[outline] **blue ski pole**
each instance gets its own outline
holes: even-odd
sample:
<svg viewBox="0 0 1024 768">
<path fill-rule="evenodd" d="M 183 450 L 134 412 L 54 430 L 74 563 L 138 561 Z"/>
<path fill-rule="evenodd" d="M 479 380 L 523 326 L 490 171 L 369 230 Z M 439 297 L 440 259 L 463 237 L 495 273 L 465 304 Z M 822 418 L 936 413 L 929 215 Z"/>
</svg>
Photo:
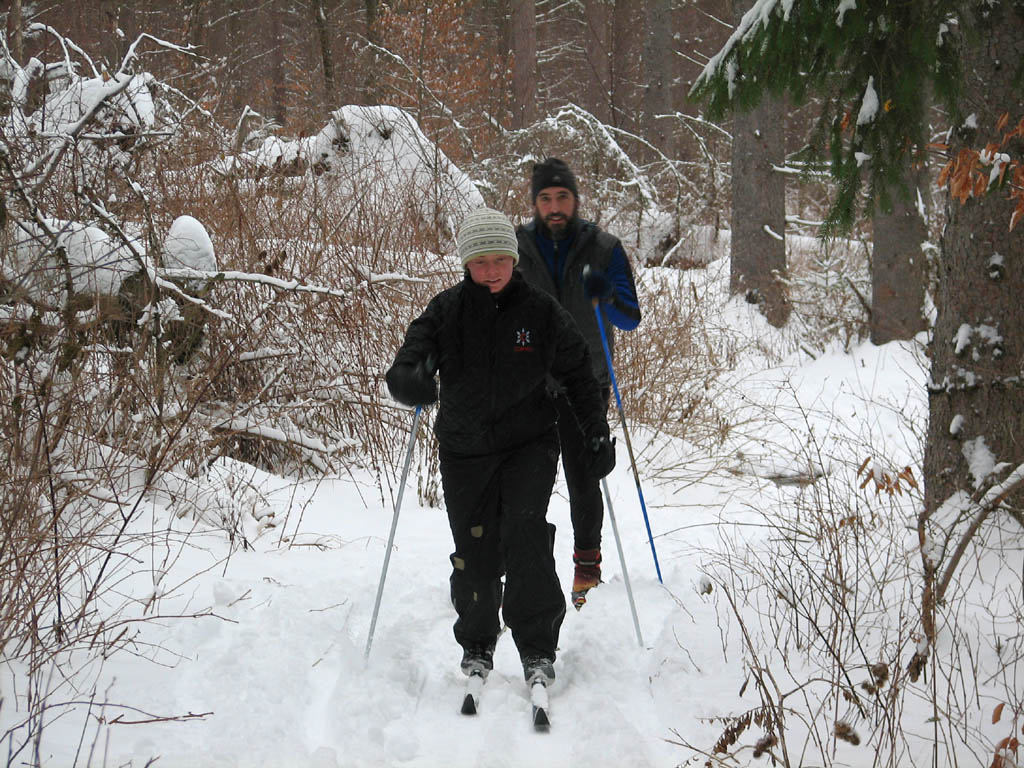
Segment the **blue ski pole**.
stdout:
<svg viewBox="0 0 1024 768">
<path fill-rule="evenodd" d="M 654 543 L 636 462 L 625 418 L 622 402 L 613 368 L 611 355 L 603 321 L 603 314 L 599 301 L 595 300 L 593 304 L 597 323 L 599 329 L 607 366 L 621 421 L 625 440 L 647 533 L 659 583 L 663 583 L 662 576 Z"/>
</svg>

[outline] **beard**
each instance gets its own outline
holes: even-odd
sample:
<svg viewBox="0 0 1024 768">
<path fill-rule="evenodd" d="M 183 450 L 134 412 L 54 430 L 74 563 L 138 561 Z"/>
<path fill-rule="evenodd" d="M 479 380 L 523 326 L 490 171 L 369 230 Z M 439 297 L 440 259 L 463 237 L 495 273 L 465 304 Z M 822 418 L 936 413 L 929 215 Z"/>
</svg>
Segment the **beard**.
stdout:
<svg viewBox="0 0 1024 768">
<path fill-rule="evenodd" d="M 571 231 L 572 226 L 576 220 L 576 211 L 575 206 L 572 214 L 568 217 L 562 214 L 553 214 L 542 218 L 535 210 L 535 216 L 541 227 L 544 233 L 550 235 L 550 239 L 557 240 L 565 239 Z"/>
<path fill-rule="evenodd" d="M 546 217 L 543 221 L 545 226 L 551 234 L 553 239 L 563 239 L 567 232 L 569 220 L 563 215 L 556 214 Z"/>
</svg>

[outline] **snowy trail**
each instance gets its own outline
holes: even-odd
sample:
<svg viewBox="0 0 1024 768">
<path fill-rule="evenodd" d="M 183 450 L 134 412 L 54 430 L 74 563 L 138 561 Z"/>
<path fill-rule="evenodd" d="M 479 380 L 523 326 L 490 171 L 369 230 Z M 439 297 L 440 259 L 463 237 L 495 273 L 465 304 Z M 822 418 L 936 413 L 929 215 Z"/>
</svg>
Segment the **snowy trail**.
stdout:
<svg viewBox="0 0 1024 768">
<path fill-rule="evenodd" d="M 637 440 L 646 500 L 665 584 L 658 583 L 629 464 L 623 459 L 608 478 L 646 647 L 638 647 L 610 523 L 604 528 L 604 584 L 591 592 L 581 613 L 567 608 L 551 695 L 552 730 L 542 734 L 532 728 L 528 693 L 510 634 L 500 639 L 478 716 L 460 715 L 463 687 L 448 591 L 450 535 L 444 510 L 418 507 L 413 477 L 407 486 L 369 664 L 363 656 L 393 511 L 367 473 L 326 480 L 313 489 L 238 464 L 223 471 L 257 474 L 274 506 L 279 526 L 255 538 L 255 519 L 246 528 L 255 549 L 230 553 L 223 530 L 193 530 L 195 523 L 156 504 L 138 524 L 141 533 L 166 532 L 170 566 L 159 567 L 160 552 L 129 560 L 116 578 L 134 644 L 100 665 L 77 657 L 60 660 L 67 683 L 56 690 L 38 754 L 45 766 L 157 766 L 161 768 L 373 768 L 379 766 L 505 768 L 591 765 L 669 768 L 706 762 L 696 751 L 710 751 L 737 717 L 764 704 L 748 677 L 746 640 L 732 606 L 734 601 L 762 654 L 774 652 L 776 624 L 754 622 L 760 609 L 743 576 L 721 569 L 721 555 L 757 558 L 767 530 L 764 510 L 791 508 L 801 488 L 764 479 L 806 467 L 807 430 L 795 418 L 770 442 L 746 439 L 734 453 L 710 457 L 665 436 Z M 855 468 L 864 456 L 847 448 L 851 429 L 861 425 L 886 439 L 893 433 L 893 405 L 924 389 L 907 375 L 910 349 L 864 347 L 860 352 L 802 368 L 801 401 L 833 404 L 814 428 L 827 451 Z M 571 580 L 572 536 L 564 488 L 559 480 L 548 516 L 557 526 L 555 564 L 567 596 Z M 812 673 L 795 654 L 763 658 L 794 688 Z M 834 760 L 849 766 L 873 765 L 873 749 L 836 742 Z M 751 725 L 734 748 L 741 764 L 759 764 L 751 749 L 764 730 Z M 892 371 L 891 398 L 861 372 Z M 784 404 L 775 395 L 760 406 L 752 396 L 741 404 L 755 413 Z M 19 683 L 15 672 L 0 678 L 0 699 Z M 0 709 L 0 726 L 9 727 L 22 713 Z M 93 698 L 95 705 L 63 709 L 59 703 Z M 296 533 L 292 547 L 279 546 L 282 529 Z M 788 724 L 795 744 L 806 738 L 795 721 Z M 832 460 L 817 467 L 826 474 L 842 464 Z"/>
<path fill-rule="evenodd" d="M 454 615 L 448 596 L 450 536 L 444 510 L 420 508 L 408 491 L 400 519 L 369 665 L 364 662 L 365 644 L 391 519 L 391 510 L 365 506 L 350 481 L 323 482 L 304 514 L 301 541 L 337 542 L 325 549 L 307 545 L 285 550 L 259 539 L 256 552 L 235 552 L 226 568 L 208 572 L 191 583 L 191 606 L 210 605 L 217 617 L 167 623 L 165 637 L 151 637 L 167 667 L 142 664 L 131 656 L 114 657 L 104 671 L 116 679 L 109 699 L 167 715 L 212 713 L 197 721 L 149 724 L 144 731 L 114 731 L 108 751 L 113 763 L 158 754 L 160 766 L 276 766 L 468 766 L 496 768 L 585 765 L 674 766 L 687 757 L 685 751 L 666 742 L 686 706 L 674 699 L 677 682 L 665 687 L 658 680 L 668 654 L 681 654 L 672 621 L 689 622 L 669 590 L 658 585 L 629 470 L 616 470 L 611 483 L 646 648 L 638 646 L 610 526 L 606 525 L 605 584 L 594 590 L 582 612 L 567 608 L 551 697 L 551 732 L 537 733 L 530 722 L 529 696 L 511 635 L 502 635 L 478 714 L 470 718 L 459 713 L 465 679 L 457 668 L 461 652 L 450 633 Z M 571 534 L 566 501 L 556 492 L 548 517 L 559 526 L 555 558 L 566 593 L 571 579 Z"/>
</svg>

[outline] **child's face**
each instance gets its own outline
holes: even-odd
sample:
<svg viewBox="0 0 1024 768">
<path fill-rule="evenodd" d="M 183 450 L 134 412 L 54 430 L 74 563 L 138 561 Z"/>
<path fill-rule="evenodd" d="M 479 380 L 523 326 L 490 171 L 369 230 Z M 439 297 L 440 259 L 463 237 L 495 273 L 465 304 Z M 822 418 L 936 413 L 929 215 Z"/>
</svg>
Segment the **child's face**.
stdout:
<svg viewBox="0 0 1024 768">
<path fill-rule="evenodd" d="M 470 260 L 466 264 L 473 282 L 488 287 L 491 293 L 496 293 L 502 290 L 510 281 L 515 263 L 513 257 L 507 254 L 500 254 L 496 253 L 479 255 Z"/>
</svg>

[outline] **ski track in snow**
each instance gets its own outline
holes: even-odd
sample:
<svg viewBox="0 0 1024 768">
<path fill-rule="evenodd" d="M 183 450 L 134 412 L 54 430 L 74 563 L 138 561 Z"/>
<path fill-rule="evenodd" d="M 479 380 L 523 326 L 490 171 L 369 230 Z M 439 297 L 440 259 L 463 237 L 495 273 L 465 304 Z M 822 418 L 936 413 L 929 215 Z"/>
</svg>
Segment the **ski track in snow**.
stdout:
<svg viewBox="0 0 1024 768">
<path fill-rule="evenodd" d="M 681 618 L 673 594 L 658 584 L 631 476 L 617 472 L 612 481 L 620 532 L 631 516 L 624 544 L 646 648 L 638 646 L 610 525 L 606 525 L 604 584 L 592 592 L 580 613 L 567 604 L 551 698 L 552 729 L 546 734 L 532 729 L 529 696 L 510 631 L 502 634 L 476 717 L 458 713 L 466 679 L 457 668 L 461 653 L 452 636 L 453 611 L 448 598 L 450 535 L 444 511 L 419 507 L 410 493 L 402 510 L 369 664 L 363 659 L 392 510 L 364 507 L 348 481 L 322 483 L 304 518 L 303 532 L 339 536 L 345 543 L 333 549 L 308 548 L 276 549 L 276 531 L 267 532 L 252 552 L 235 552 L 226 566 L 203 573 L 188 586 L 191 610 L 210 607 L 217 617 L 164 621 L 143 630 L 159 665 L 125 653 L 111 658 L 103 670 L 108 700 L 167 716 L 211 713 L 201 720 L 149 724 L 110 732 L 107 764 L 143 764 L 148 756 L 159 756 L 158 766 L 246 767 L 465 766 L 488 768 L 596 765 L 669 766 L 684 760 L 686 752 L 664 741 L 680 723 L 662 718 L 689 708 L 664 701 L 688 690 L 677 664 L 670 684 L 659 681 L 667 660 L 659 648 L 667 643 L 673 656 L 679 652 L 671 624 Z M 556 492 L 548 516 L 559 526 L 555 559 L 567 596 L 571 578 L 571 534 L 567 502 Z M 58 765 L 76 738 L 58 722 L 47 730 L 43 750 Z M 190 562 L 184 558 L 177 567 L 187 572 Z M 667 578 L 682 579 L 670 566 Z"/>
</svg>

